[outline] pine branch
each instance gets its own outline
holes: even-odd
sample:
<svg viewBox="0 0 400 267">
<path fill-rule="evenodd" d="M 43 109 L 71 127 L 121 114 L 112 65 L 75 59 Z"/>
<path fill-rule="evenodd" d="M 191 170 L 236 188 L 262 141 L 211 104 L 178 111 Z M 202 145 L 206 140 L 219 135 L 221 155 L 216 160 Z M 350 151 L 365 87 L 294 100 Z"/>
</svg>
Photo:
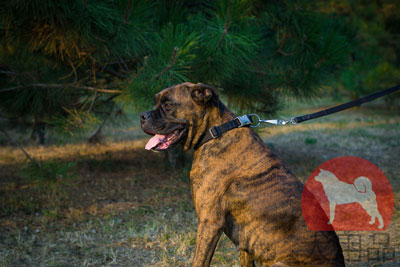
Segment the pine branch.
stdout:
<svg viewBox="0 0 400 267">
<path fill-rule="evenodd" d="M 93 98 L 91 102 L 91 104 L 87 112 L 89 114 L 91 111 L 94 105 L 94 103 L 96 99 L 98 91 L 96 90 L 94 94 Z"/>
<path fill-rule="evenodd" d="M 294 52 L 288 53 L 281 50 L 277 50 L 276 52 L 284 56 L 291 56 L 296 54 L 296 52 Z"/>
<path fill-rule="evenodd" d="M 101 131 L 106 122 L 111 115 L 112 113 L 112 111 L 108 113 L 107 112 L 106 116 L 97 130 L 89 139 L 88 142 L 93 144 L 98 143 L 101 139 Z"/>
<path fill-rule="evenodd" d="M 76 83 L 78 78 L 76 69 L 72 61 L 68 58 L 68 61 L 70 64 L 74 74 L 74 83 Z"/>
<path fill-rule="evenodd" d="M 127 65 L 123 59 L 118 55 L 115 55 L 118 57 L 119 61 L 119 65 L 121 65 L 122 63 L 122 65 L 125 69 L 126 73 L 127 71 L 128 73 L 129 69 Z"/>
<path fill-rule="evenodd" d="M 129 17 L 131 13 L 133 4 L 133 0 L 129 0 L 128 4 L 124 18 L 124 24 L 127 24 Z"/>
<path fill-rule="evenodd" d="M 163 76 L 163 74 L 171 69 L 175 62 L 176 58 L 179 48 L 175 46 L 173 56 L 171 58 L 170 64 L 165 68 L 158 74 L 155 76 L 154 80 L 157 81 L 162 74 Z"/>
<path fill-rule="evenodd" d="M 286 41 L 289 36 L 286 32 L 283 35 L 281 43 L 280 41 L 280 45 L 279 49 L 274 53 L 278 53 L 284 56 L 291 56 L 296 54 L 296 52 L 294 52 L 288 53 L 283 51 L 284 45 Z M 279 42 L 279 35 L 277 37 Z"/>
<path fill-rule="evenodd" d="M 315 63 L 314 67 L 317 68 L 326 60 L 326 57 L 325 56 L 323 57 L 316 63 Z"/>
<path fill-rule="evenodd" d="M 37 83 L 35 84 L 25 85 L 6 88 L 0 90 L 0 93 L 10 91 L 26 88 L 32 87 L 45 88 L 67 88 L 71 87 L 73 88 L 87 90 L 100 92 L 105 93 L 117 94 L 121 94 L 122 92 L 121 90 L 113 89 L 104 89 L 86 86 L 78 86 L 75 84 L 49 84 Z"/>
<path fill-rule="evenodd" d="M 107 65 L 102 66 L 98 64 L 96 64 L 96 66 L 100 72 L 104 72 L 112 75 L 117 77 L 121 79 L 126 78 L 126 74 L 125 76 L 124 74 L 113 70 L 107 69 L 106 70 Z"/>
<path fill-rule="evenodd" d="M 15 72 L 7 71 L 0 71 L 0 74 L 12 75 L 16 75 L 16 73 Z"/>
<path fill-rule="evenodd" d="M 288 34 L 286 32 L 283 34 L 282 41 L 280 42 L 280 46 L 277 52 L 282 52 L 282 50 L 286 41 L 287 37 L 288 39 Z M 279 34 L 278 36 L 278 42 L 279 40 Z"/>
<path fill-rule="evenodd" d="M 218 46 L 220 46 L 228 32 L 230 26 L 231 20 L 231 13 L 230 15 L 231 11 L 232 3 L 231 3 L 228 8 L 227 13 L 227 17 L 228 17 L 226 22 L 224 26 L 224 30 L 220 40 L 218 43 Z"/>
</svg>

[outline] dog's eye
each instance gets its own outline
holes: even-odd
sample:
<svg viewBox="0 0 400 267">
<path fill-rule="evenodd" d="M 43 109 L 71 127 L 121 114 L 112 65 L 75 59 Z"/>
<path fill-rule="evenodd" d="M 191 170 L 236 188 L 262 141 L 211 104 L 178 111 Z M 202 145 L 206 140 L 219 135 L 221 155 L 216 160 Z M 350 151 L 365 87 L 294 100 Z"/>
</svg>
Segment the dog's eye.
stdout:
<svg viewBox="0 0 400 267">
<path fill-rule="evenodd" d="M 163 105 L 164 107 L 167 111 L 172 109 L 174 105 L 170 103 L 164 103 Z"/>
</svg>

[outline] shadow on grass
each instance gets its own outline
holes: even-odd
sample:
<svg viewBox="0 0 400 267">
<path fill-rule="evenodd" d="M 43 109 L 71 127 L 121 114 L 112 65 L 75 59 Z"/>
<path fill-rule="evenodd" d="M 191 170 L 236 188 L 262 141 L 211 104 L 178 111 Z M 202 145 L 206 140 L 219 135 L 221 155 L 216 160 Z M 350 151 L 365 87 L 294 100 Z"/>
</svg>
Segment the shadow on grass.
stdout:
<svg viewBox="0 0 400 267">
<path fill-rule="evenodd" d="M 165 162 L 163 154 L 149 152 L 142 149 L 132 149 L 134 150 L 108 151 L 102 154 L 88 155 L 78 155 L 63 159 L 43 161 L 42 165 L 46 167 L 50 166 L 55 173 L 59 170 L 64 170 L 63 174 L 53 179 L 42 176 L 28 164 L 9 164 L 5 166 L 5 171 L 1 176 L 0 193 L 0 216 L 11 216 L 15 214 L 31 215 L 37 213 L 41 213 L 48 208 L 60 210 L 88 207 L 95 203 L 103 203 L 107 204 L 115 202 L 144 201 L 149 195 L 153 198 L 159 195 L 155 190 L 162 192 L 179 188 L 182 183 L 188 186 L 188 168 L 179 170 L 170 169 Z M 68 175 L 64 169 L 65 166 L 69 166 Z"/>
</svg>

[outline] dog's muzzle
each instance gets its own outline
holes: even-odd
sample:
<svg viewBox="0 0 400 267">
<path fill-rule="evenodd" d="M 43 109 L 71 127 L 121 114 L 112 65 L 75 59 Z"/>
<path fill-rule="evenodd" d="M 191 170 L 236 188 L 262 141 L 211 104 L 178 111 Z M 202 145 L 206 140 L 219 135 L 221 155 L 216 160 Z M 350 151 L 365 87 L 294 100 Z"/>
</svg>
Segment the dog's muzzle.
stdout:
<svg viewBox="0 0 400 267">
<path fill-rule="evenodd" d="M 159 132 L 153 129 L 152 124 L 152 116 L 151 111 L 147 111 L 140 114 L 141 126 L 144 132 L 150 135 L 153 135 L 153 137 L 149 139 L 145 147 L 148 150 L 165 150 L 174 145 L 178 143 L 183 139 L 186 134 L 186 129 L 183 125 L 177 124 L 173 127 L 169 127 L 170 130 L 163 130 Z"/>
</svg>

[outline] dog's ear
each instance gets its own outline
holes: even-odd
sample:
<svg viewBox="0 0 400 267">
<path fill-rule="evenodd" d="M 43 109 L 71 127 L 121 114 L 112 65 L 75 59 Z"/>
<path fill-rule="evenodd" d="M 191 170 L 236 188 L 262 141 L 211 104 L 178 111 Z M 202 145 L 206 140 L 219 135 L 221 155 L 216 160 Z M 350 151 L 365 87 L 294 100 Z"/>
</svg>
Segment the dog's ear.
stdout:
<svg viewBox="0 0 400 267">
<path fill-rule="evenodd" d="M 205 105 L 208 104 L 212 103 L 210 104 L 218 105 L 219 97 L 216 88 L 212 86 L 200 83 L 198 83 L 193 86 L 191 93 L 191 96 L 196 103 Z"/>
</svg>

